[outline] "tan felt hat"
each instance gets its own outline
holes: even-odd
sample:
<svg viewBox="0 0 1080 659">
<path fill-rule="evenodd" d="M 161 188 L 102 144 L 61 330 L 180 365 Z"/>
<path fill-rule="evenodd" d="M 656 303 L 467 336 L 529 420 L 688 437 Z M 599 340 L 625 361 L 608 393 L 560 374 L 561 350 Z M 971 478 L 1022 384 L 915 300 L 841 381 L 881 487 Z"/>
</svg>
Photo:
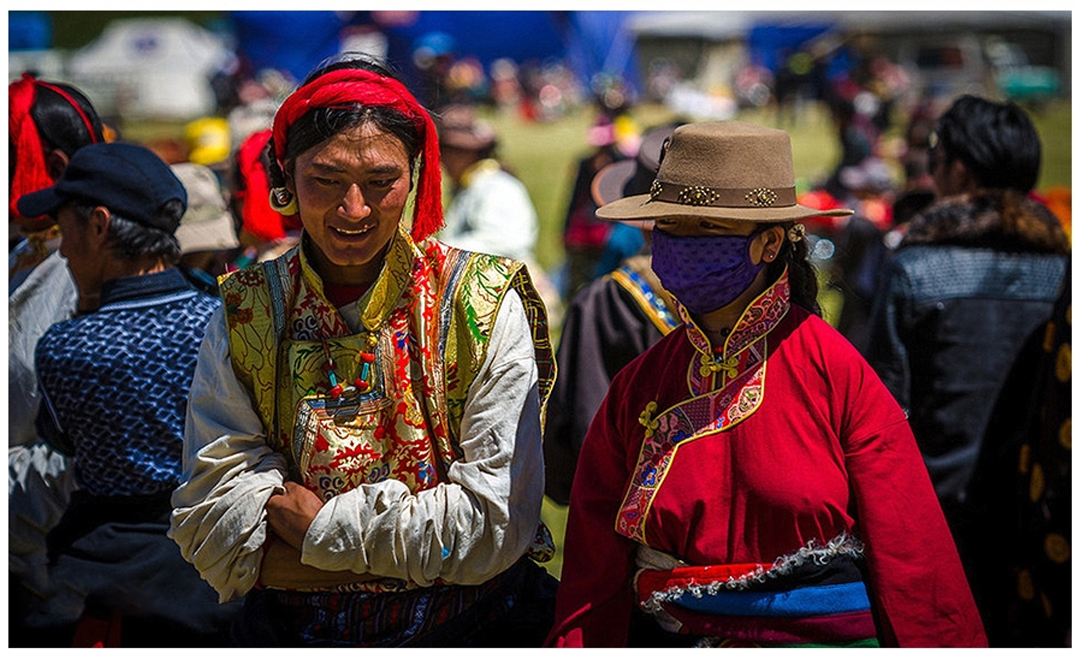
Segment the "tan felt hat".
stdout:
<svg viewBox="0 0 1080 659">
<path fill-rule="evenodd" d="M 188 206 L 175 233 L 183 254 L 193 252 L 232 249 L 239 246 L 232 216 L 228 209 L 216 176 L 208 167 L 188 162 L 172 165 L 172 169 L 177 178 L 183 183 L 188 195 Z"/>
<path fill-rule="evenodd" d="M 819 210 L 797 204 L 790 138 L 785 131 L 738 121 L 718 121 L 687 124 L 675 129 L 662 153 L 658 172 L 648 194 L 631 196 L 602 206 L 595 214 L 601 219 L 617 221 L 636 221 L 661 219 L 703 218 L 758 222 L 780 222 L 801 220 L 812 217 L 850 215 L 854 211 L 846 209 Z"/>
</svg>

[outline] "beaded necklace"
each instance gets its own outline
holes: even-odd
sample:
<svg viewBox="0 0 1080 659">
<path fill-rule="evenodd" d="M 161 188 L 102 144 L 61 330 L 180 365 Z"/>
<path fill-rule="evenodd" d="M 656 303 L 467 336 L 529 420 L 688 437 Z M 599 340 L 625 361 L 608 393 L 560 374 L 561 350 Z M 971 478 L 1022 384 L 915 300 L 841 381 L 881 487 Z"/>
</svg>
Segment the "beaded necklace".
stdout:
<svg viewBox="0 0 1080 659">
<path fill-rule="evenodd" d="M 355 357 L 360 363 L 360 375 L 350 384 L 342 383 L 337 376 L 335 363 L 326 340 L 321 342 L 326 361 L 323 367 L 329 381 L 328 394 L 331 398 L 339 399 L 366 394 L 372 391 L 374 384 L 371 372 L 375 358 L 374 349 L 378 341 L 378 328 L 374 328 L 367 338 L 367 350 L 358 352 Z"/>
</svg>

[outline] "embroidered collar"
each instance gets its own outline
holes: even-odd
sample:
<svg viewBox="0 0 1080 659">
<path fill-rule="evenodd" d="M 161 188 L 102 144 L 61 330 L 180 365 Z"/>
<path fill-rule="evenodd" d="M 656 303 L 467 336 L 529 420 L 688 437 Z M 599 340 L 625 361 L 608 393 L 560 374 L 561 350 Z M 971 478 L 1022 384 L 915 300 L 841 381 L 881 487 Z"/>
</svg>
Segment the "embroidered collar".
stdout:
<svg viewBox="0 0 1080 659">
<path fill-rule="evenodd" d="M 647 403 L 637 421 L 645 428 L 638 460 L 616 518 L 616 532 L 647 545 L 645 526 L 654 497 L 663 484 L 675 452 L 680 445 L 728 430 L 752 416 L 760 407 L 764 398 L 769 333 L 786 314 L 790 306 L 787 270 L 772 285 L 750 303 L 725 341 L 720 358 L 713 358 L 705 334 L 697 327 L 681 305 L 675 305 L 687 326 L 687 334 L 696 351 L 688 367 L 687 380 L 689 397 L 678 401 L 667 409 L 661 409 L 656 399 Z"/>
<path fill-rule="evenodd" d="M 721 360 L 729 360 L 769 333 L 786 314 L 790 306 L 790 288 L 787 269 L 774 282 L 748 305 L 725 340 L 724 344 L 716 359 Z M 709 340 L 680 303 L 676 307 L 683 322 L 687 324 L 688 337 L 699 354 L 710 360 L 714 360 L 714 352 L 710 347 Z"/>
<path fill-rule="evenodd" d="M 662 484 L 676 449 L 682 444 L 730 429 L 753 415 L 764 400 L 768 335 L 790 309 L 788 276 L 786 270 L 772 285 L 750 303 L 725 341 L 721 355 L 714 358 L 704 334 L 681 305 L 675 305 L 687 326 L 687 334 L 696 351 L 688 366 L 687 381 L 689 396 L 664 411 L 655 399 L 647 403 L 638 420 L 644 428 L 643 441 L 636 466 L 616 519 L 616 532 L 647 545 L 645 527 L 652 501 Z"/>
<path fill-rule="evenodd" d="M 354 303 L 361 306 L 360 318 L 366 330 L 373 331 L 380 327 L 393 309 L 409 282 L 414 264 L 418 254 L 417 249 L 405 229 L 399 224 L 396 235 L 392 238 L 384 260 L 384 265 L 375 282 L 364 295 Z M 329 303 L 321 277 L 315 270 L 306 252 L 305 241 L 309 240 L 305 234 L 299 250 L 301 270 L 304 284 Z"/>
</svg>

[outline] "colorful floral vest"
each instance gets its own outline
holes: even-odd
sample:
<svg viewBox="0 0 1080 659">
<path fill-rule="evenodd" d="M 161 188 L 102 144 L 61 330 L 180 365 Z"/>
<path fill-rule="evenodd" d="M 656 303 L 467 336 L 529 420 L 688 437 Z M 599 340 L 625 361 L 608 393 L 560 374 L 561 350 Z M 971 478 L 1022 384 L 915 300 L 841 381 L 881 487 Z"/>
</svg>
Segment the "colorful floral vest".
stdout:
<svg viewBox="0 0 1080 659">
<path fill-rule="evenodd" d="M 363 328 L 354 334 L 323 292 L 321 280 L 311 268 L 301 246 L 278 258 L 224 276 L 219 284 L 228 322 L 230 354 L 239 381 L 249 390 L 271 447 L 288 455 L 292 477 L 319 494 L 323 501 L 357 486 L 393 478 L 405 483 L 414 493 L 444 482 L 450 463 L 461 457 L 459 430 L 469 388 L 483 363 L 499 305 L 512 288 L 519 293 L 530 321 L 538 368 L 542 420 L 555 372 L 544 307 L 523 264 L 505 258 L 457 250 L 432 239 L 416 244 L 401 230 L 393 239 L 380 277 L 357 303 Z"/>
</svg>

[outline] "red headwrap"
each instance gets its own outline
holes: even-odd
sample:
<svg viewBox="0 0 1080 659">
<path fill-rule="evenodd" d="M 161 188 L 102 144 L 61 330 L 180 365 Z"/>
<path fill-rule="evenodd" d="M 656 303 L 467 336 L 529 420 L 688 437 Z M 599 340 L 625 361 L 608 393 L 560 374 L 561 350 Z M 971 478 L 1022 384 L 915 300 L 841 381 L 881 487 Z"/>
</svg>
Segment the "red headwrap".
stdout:
<svg viewBox="0 0 1080 659">
<path fill-rule="evenodd" d="M 243 188 L 235 192 L 236 197 L 243 202 L 242 211 L 242 227 L 262 241 L 270 242 L 284 238 L 287 230 L 300 229 L 297 218 L 284 216 L 271 208 L 269 201 L 270 187 L 262 156 L 264 150 L 271 136 L 271 129 L 258 131 L 246 138 L 238 149 L 236 159 Z"/>
<path fill-rule="evenodd" d="M 9 85 L 9 138 L 16 147 L 16 161 L 10 189 L 9 216 L 22 217 L 17 211 L 16 202 L 21 196 L 53 185 L 56 181 L 48 174 L 41 138 L 36 125 L 30 114 L 35 101 L 37 87 L 46 88 L 58 94 L 71 104 L 85 124 L 92 142 L 98 141 L 93 125 L 83 109 L 63 88 L 35 79 L 29 73 L 23 73 L 22 78 Z"/>
<path fill-rule="evenodd" d="M 436 129 L 429 114 L 403 85 L 395 79 L 362 69 L 338 69 L 324 74 L 293 92 L 280 107 L 274 119 L 273 136 L 276 158 L 280 166 L 284 167 L 285 140 L 289 127 L 311 109 L 348 106 L 353 103 L 390 107 L 402 113 L 412 120 L 423 140 L 421 165 L 411 234 L 414 240 L 420 241 L 437 231 L 442 226 L 442 195 L 438 140 Z"/>
</svg>

